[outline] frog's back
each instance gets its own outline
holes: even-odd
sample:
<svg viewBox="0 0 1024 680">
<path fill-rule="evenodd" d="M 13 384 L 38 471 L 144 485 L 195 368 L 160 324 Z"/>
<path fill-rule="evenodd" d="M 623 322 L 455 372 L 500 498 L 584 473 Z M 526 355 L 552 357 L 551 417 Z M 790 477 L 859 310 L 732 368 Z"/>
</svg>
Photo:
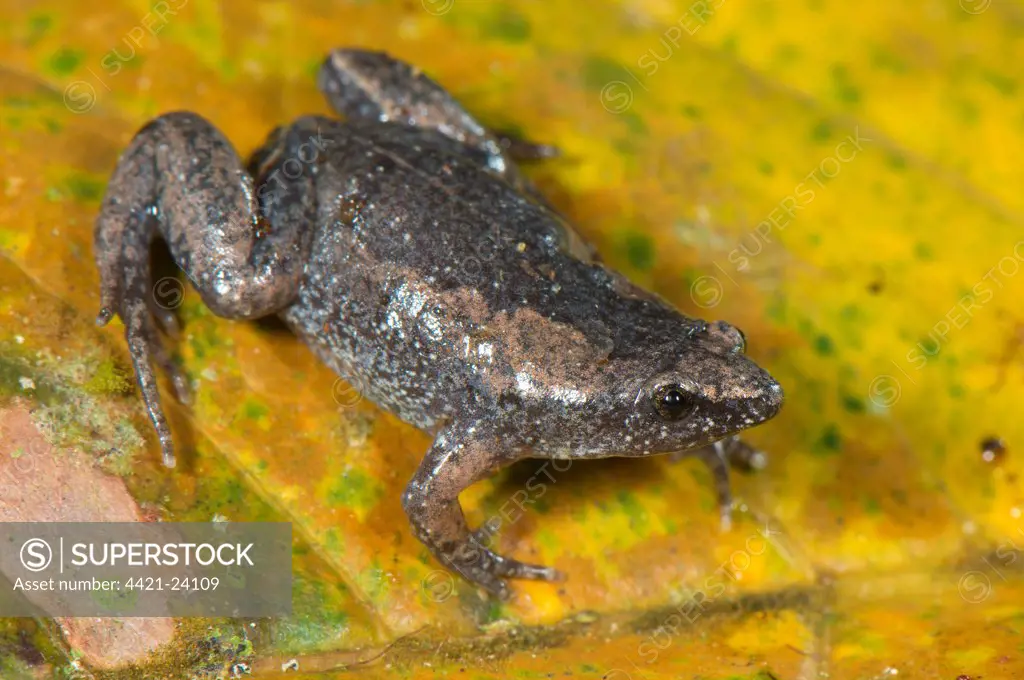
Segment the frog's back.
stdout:
<svg viewBox="0 0 1024 680">
<path fill-rule="evenodd" d="M 560 380 L 572 384 L 575 375 L 616 354 L 643 353 L 650 339 L 687 335 L 702 326 L 593 261 L 590 250 L 560 217 L 520 193 L 456 142 L 430 131 L 380 124 L 347 124 L 316 118 L 327 161 L 318 168 L 318 230 L 298 300 L 283 316 L 326 362 L 378 403 L 410 422 L 428 430 L 447 415 L 483 402 L 495 402 L 522 386 L 524 368 L 534 380 Z"/>
</svg>

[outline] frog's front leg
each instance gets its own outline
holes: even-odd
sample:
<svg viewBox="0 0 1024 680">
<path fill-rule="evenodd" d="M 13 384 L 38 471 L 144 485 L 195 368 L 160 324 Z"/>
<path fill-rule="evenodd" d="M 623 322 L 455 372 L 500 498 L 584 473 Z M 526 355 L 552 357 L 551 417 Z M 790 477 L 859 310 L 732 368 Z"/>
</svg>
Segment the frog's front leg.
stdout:
<svg viewBox="0 0 1024 680">
<path fill-rule="evenodd" d="M 177 112 L 158 117 L 139 131 L 123 154 L 107 188 L 94 233 L 95 254 L 101 277 L 101 309 L 96 322 L 104 326 L 116 313 L 122 320 L 137 380 L 150 417 L 159 436 L 164 463 L 171 468 L 175 463 L 170 431 L 160 403 L 151 361 L 155 359 L 165 370 L 171 371 L 178 394 L 184 396 L 185 379 L 175 370 L 160 342 L 153 315 L 149 261 L 151 240 L 158 235 L 165 239 L 173 256 L 215 315 L 230 318 L 257 318 L 280 310 L 294 298 L 309 248 L 309 230 L 303 228 L 313 217 L 312 173 L 306 172 L 275 191 L 260 194 L 229 141 L 207 121 L 196 114 Z M 163 313 L 165 328 L 173 317 Z"/>
<path fill-rule="evenodd" d="M 728 462 L 722 442 L 720 441 L 699 449 L 693 453 L 705 463 L 711 472 L 715 487 L 720 516 L 722 530 L 727 531 L 731 528 L 732 520 L 732 496 Z"/>
<path fill-rule="evenodd" d="M 699 458 L 707 465 L 712 474 L 720 515 L 720 519 L 723 530 L 731 528 L 732 496 L 729 472 L 730 467 L 744 471 L 761 470 L 767 465 L 765 454 L 746 443 L 736 434 L 707 446 L 694 450 L 671 454 L 670 459 L 675 461 L 692 456 Z"/>
<path fill-rule="evenodd" d="M 458 497 L 462 490 L 522 456 L 517 448 L 505 442 L 489 424 L 477 421 L 463 426 L 451 426 L 440 432 L 408 485 L 403 497 L 403 505 L 418 539 L 425 544 L 438 560 L 502 599 L 509 599 L 509 590 L 504 578 L 517 578 L 554 581 L 563 578 L 559 572 L 551 568 L 522 562 L 496 554 L 484 546 L 482 540 L 469 530 Z"/>
</svg>

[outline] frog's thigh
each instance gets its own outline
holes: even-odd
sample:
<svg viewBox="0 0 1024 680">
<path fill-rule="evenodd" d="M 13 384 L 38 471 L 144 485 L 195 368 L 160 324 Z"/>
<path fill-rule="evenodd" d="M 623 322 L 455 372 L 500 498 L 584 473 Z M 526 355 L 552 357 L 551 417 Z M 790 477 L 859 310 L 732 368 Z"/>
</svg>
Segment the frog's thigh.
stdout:
<svg viewBox="0 0 1024 680">
<path fill-rule="evenodd" d="M 109 313 L 121 313 L 119 297 L 125 274 L 122 268 L 150 255 L 146 252 L 123 253 L 123 234 L 135 215 L 149 214 L 148 226 L 164 237 L 172 255 L 214 313 L 229 318 L 255 318 L 271 314 L 285 307 L 294 297 L 305 264 L 311 232 L 307 227 L 313 209 L 277 212 L 273 225 L 267 224 L 257 199 L 272 203 L 286 193 L 273 187 L 256 187 L 231 144 L 212 124 L 194 113 L 178 112 L 158 117 L 139 132 L 123 154 L 109 184 L 96 226 L 95 240 L 104 304 Z M 307 172 L 290 179 L 288 192 L 304 190 L 312 199 L 312 174 Z"/>
</svg>

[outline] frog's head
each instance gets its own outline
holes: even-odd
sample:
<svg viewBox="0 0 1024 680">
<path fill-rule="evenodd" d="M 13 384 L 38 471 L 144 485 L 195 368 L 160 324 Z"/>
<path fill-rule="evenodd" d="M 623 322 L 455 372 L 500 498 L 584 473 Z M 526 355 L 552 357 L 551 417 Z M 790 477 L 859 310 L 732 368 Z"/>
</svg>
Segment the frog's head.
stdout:
<svg viewBox="0 0 1024 680">
<path fill-rule="evenodd" d="M 599 442 L 591 452 L 595 455 L 617 455 L 634 456 L 683 451 L 707 445 L 738 431 L 761 423 L 775 416 L 783 403 L 783 393 L 779 384 L 765 371 L 744 354 L 746 340 L 739 330 L 723 321 L 707 325 L 685 338 L 657 350 L 646 361 L 630 366 L 630 375 L 619 374 L 620 385 L 609 395 L 614 403 L 605 405 L 621 417 L 602 418 L 597 431 L 591 430 L 592 442 Z"/>
</svg>

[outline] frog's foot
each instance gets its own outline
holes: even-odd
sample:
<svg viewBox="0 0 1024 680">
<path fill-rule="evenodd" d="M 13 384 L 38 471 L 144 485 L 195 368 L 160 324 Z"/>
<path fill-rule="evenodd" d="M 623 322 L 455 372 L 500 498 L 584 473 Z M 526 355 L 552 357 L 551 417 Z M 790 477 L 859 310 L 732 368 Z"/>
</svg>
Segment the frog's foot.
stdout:
<svg viewBox="0 0 1024 680">
<path fill-rule="evenodd" d="M 724 457 L 732 468 L 744 472 L 760 471 L 767 467 L 767 455 L 762 451 L 748 444 L 736 434 L 717 443 L 721 445 Z"/>
<path fill-rule="evenodd" d="M 711 445 L 695 450 L 689 450 L 668 454 L 669 461 L 675 462 L 691 456 L 705 456 L 705 449 L 711 450 L 717 447 L 729 465 L 733 469 L 746 473 L 759 471 L 767 467 L 768 458 L 766 453 L 748 444 L 737 435 L 733 435 Z"/>
<path fill-rule="evenodd" d="M 467 527 L 458 496 L 463 489 L 515 460 L 517 449 L 511 446 L 506 447 L 486 421 L 482 420 L 451 427 L 439 433 L 406 489 L 402 502 L 416 536 L 440 562 L 502 599 L 509 598 L 509 589 L 505 579 L 561 580 L 562 574 L 553 569 L 501 556 L 486 546 L 492 533 L 486 525 L 472 534 Z"/>
<path fill-rule="evenodd" d="M 503 600 L 508 600 L 511 594 L 506 579 L 542 580 L 551 582 L 564 580 L 564 574 L 550 567 L 523 562 L 500 555 L 485 547 L 472 536 L 462 544 L 443 551 L 441 558 L 444 563 L 469 581 L 482 587 L 490 593 Z"/>
<path fill-rule="evenodd" d="M 174 312 L 157 301 L 158 293 L 155 287 L 152 295 L 147 297 L 149 310 L 152 315 L 157 321 L 160 327 L 172 340 L 176 340 L 180 338 L 181 329 Z M 176 290 L 174 294 L 176 295 L 181 292 Z"/>
<path fill-rule="evenodd" d="M 176 463 L 170 429 L 161 405 L 153 367 L 154 361 L 171 379 L 176 395 L 181 402 L 187 403 L 189 399 L 188 381 L 182 371 L 176 366 L 162 343 L 152 310 L 158 308 L 152 299 L 148 253 L 149 235 L 145 223 L 136 221 L 121 234 L 123 251 L 127 255 L 146 253 L 145 257 L 139 258 L 123 268 L 123 278 L 118 282 L 104 281 L 102 297 L 105 303 L 97 318 L 97 325 L 105 325 L 112 317 L 115 309 L 124 322 L 126 338 L 145 406 L 159 438 L 164 465 L 173 468 Z"/>
</svg>

